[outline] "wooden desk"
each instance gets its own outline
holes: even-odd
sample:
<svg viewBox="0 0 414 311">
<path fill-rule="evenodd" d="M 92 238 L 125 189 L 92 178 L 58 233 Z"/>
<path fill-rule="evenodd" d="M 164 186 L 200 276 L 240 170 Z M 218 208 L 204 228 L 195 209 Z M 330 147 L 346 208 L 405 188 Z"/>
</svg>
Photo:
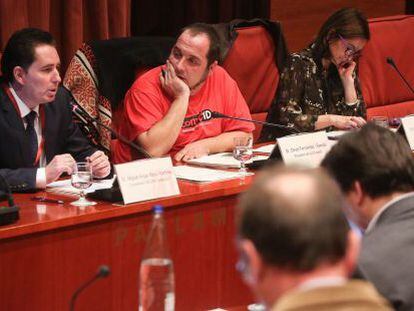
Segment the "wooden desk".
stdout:
<svg viewBox="0 0 414 311">
<path fill-rule="evenodd" d="M 202 185 L 179 181 L 181 194 L 177 196 L 125 206 L 117 206 L 102 202 L 83 211 L 68 204 L 73 199 L 63 198 L 67 203 L 62 205 L 29 201 L 32 194 L 15 194 L 15 201 L 21 208 L 20 219 L 16 224 L 0 227 L 0 301 L 2 310 L 44 310 L 68 310 L 70 297 L 76 288 L 92 276 L 102 263 L 111 267 L 111 275 L 106 279 L 100 280 L 84 292 L 77 301 L 76 310 L 138 310 L 138 274 L 141 255 L 152 218 L 150 210 L 155 203 L 164 205 L 169 245 L 174 263 L 176 282 L 176 310 L 203 310 L 221 307 L 244 305 L 252 302 L 253 298 L 234 269 L 237 256 L 234 246 L 235 229 L 234 224 L 234 210 L 238 194 L 247 188 L 251 181 L 251 176 L 244 181 L 238 180 Z M 48 195 L 54 199 L 58 196 Z"/>
</svg>

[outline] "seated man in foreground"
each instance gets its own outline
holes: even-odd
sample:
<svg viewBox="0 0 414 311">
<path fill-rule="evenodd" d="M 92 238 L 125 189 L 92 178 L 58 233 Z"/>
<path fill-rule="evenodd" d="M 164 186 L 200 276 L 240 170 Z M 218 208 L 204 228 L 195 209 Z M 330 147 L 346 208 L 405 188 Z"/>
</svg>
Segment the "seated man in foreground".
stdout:
<svg viewBox="0 0 414 311">
<path fill-rule="evenodd" d="M 110 164 L 106 155 L 92 147 L 80 131 L 77 125 L 72 122 L 72 113 L 70 105 L 71 97 L 68 91 L 58 86 L 61 81 L 59 72 L 60 66 L 60 61 L 52 34 L 39 29 L 27 28 L 14 33 L 7 43 L 1 61 L 2 80 L 0 91 L 0 150 L 0 172 L 7 180 L 13 191 L 30 191 L 45 187 L 47 183 L 54 181 L 64 173 L 71 174 L 77 161 L 90 161 L 94 177 L 103 178 L 110 174 Z"/>
<path fill-rule="evenodd" d="M 348 280 L 348 276 L 353 272 L 359 248 L 359 239 L 355 233 L 349 229 L 347 222 L 342 212 L 343 199 L 336 183 L 321 170 L 300 169 L 278 167 L 267 170 L 256 179 L 253 185 L 243 196 L 239 205 L 239 224 L 238 222 L 240 259 L 237 265 L 245 281 L 252 289 L 259 301 L 263 302 L 269 310 L 277 311 L 288 310 L 366 310 L 391 310 L 386 302 L 369 282 L 358 280 Z"/>
<path fill-rule="evenodd" d="M 383 296 L 392 302 L 393 306 L 399 310 L 414 310 L 414 257 L 413 253 L 414 245 L 414 162 L 411 150 L 404 138 L 384 128 L 369 123 L 359 131 L 350 133 L 342 137 L 326 156 L 322 163 L 332 174 L 337 180 L 349 203 L 346 210 L 350 218 L 365 231 L 362 241 L 361 254 L 358 261 L 358 273 L 363 277 L 372 282 Z"/>
<path fill-rule="evenodd" d="M 254 127 L 251 123 L 226 119 L 212 119 L 207 110 L 219 112 L 226 115 L 251 119 L 248 107 L 235 81 L 217 63 L 220 53 L 220 44 L 218 35 L 212 26 L 205 24 L 193 24 L 183 29 L 177 40 L 165 65 L 153 69 L 138 78 L 125 96 L 125 123 L 121 125 L 120 132 L 129 139 L 137 142 L 153 156 L 158 157 L 169 153 L 175 156 L 176 161 L 185 161 L 212 153 L 232 150 L 234 137 L 251 136 Z M 129 147 L 121 143 L 115 153 L 115 162 L 124 162 L 128 160 Z"/>
</svg>

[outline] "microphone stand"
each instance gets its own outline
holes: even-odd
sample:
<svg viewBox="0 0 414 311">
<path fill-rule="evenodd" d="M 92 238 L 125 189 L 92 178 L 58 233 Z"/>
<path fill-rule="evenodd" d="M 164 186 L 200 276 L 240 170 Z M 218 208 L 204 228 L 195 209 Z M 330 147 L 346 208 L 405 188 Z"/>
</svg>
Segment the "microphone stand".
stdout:
<svg viewBox="0 0 414 311">
<path fill-rule="evenodd" d="M 396 65 L 393 59 L 394 58 L 388 57 L 387 56 L 386 61 L 396 72 L 397 72 L 400 77 L 405 83 L 412 93 L 414 94 L 414 90 L 413 88 L 406 79 L 400 71 Z"/>
<path fill-rule="evenodd" d="M 396 71 L 399 76 L 404 82 L 410 91 L 414 94 L 414 90 L 412 86 L 409 83 L 404 76 L 400 71 L 394 61 L 392 57 L 387 57 L 386 60 L 387 63 Z M 397 133 L 398 133 L 406 137 L 404 129 L 401 123 L 400 123 L 397 129 Z"/>
<path fill-rule="evenodd" d="M 297 133 L 301 133 L 298 129 L 293 126 L 288 126 L 280 124 L 272 123 L 256 120 L 237 117 L 225 115 L 221 113 L 213 111 L 211 111 L 211 117 L 214 118 L 224 118 L 231 119 L 248 122 L 254 123 L 262 125 L 267 126 L 278 128 L 286 131 L 290 133 L 290 134 Z"/>
<path fill-rule="evenodd" d="M 78 288 L 77 289 L 72 296 L 70 302 L 70 311 L 74 311 L 76 299 L 82 291 L 99 278 L 103 278 L 107 277 L 110 273 L 110 270 L 108 266 L 104 265 L 102 265 L 101 267 L 100 265 L 98 272 L 89 280 Z"/>
<path fill-rule="evenodd" d="M 15 205 L 13 197 L 8 183 L 5 177 L 1 174 L 0 175 L 0 179 L 4 186 L 5 186 L 5 192 L 7 197 L 8 203 L 8 207 L 0 207 L 0 225 L 4 225 L 12 223 L 18 220 L 19 218 L 19 207 Z"/>
<path fill-rule="evenodd" d="M 104 124 L 99 120 L 96 118 L 91 117 L 90 115 L 85 112 L 77 105 L 71 102 L 69 103 L 72 107 L 73 112 L 77 113 L 80 117 L 84 119 L 86 123 L 89 123 L 95 126 L 94 123 L 95 123 L 100 126 L 111 132 L 111 134 L 122 142 L 126 144 L 133 149 L 146 158 L 152 158 L 152 156 L 144 149 L 138 145 L 119 134 L 114 130 L 110 127 Z"/>
</svg>

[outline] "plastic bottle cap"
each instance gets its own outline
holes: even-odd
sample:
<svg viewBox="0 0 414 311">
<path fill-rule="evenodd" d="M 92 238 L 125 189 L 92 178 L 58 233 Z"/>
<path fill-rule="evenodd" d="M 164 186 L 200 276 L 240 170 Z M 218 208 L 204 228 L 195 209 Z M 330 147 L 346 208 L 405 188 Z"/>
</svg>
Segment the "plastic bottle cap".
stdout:
<svg viewBox="0 0 414 311">
<path fill-rule="evenodd" d="M 154 213 L 162 213 L 164 208 L 163 207 L 162 205 L 154 205 L 153 209 Z"/>
</svg>

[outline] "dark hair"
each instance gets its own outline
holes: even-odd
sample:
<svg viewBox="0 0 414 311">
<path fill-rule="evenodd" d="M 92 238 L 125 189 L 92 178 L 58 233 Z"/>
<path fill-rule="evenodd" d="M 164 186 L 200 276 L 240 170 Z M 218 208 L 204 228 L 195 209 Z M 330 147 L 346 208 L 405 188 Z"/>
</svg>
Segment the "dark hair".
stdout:
<svg viewBox="0 0 414 311">
<path fill-rule="evenodd" d="M 14 79 L 13 71 L 16 66 L 21 66 L 26 72 L 35 59 L 35 48 L 40 45 L 48 45 L 55 46 L 55 41 L 50 33 L 36 28 L 25 28 L 15 32 L 8 41 L 4 50 L 1 61 L 1 70 L 3 75 L 3 79 L 7 82 L 12 82 Z"/>
<path fill-rule="evenodd" d="M 370 37 L 370 33 L 367 20 L 361 12 L 353 8 L 343 8 L 332 14 L 325 22 L 322 26 L 314 42 L 315 44 L 315 51 L 318 57 L 321 58 L 326 57 L 330 55 L 329 47 L 329 43 L 334 40 L 338 40 L 340 36 L 346 39 L 357 38 L 363 38 L 369 41 Z"/>
<path fill-rule="evenodd" d="M 221 53 L 221 42 L 219 36 L 217 32 L 213 26 L 205 23 L 195 23 L 185 27 L 181 29 L 177 37 L 177 38 L 186 31 L 188 31 L 194 36 L 204 34 L 208 37 L 210 43 L 208 52 L 206 56 L 208 62 L 207 66 L 211 65 L 215 61 L 219 61 Z"/>
<path fill-rule="evenodd" d="M 347 244 L 348 224 L 342 211 L 343 198 L 337 184 L 321 169 L 297 169 L 277 166 L 259 175 L 252 186 L 241 198 L 239 208 L 238 228 L 240 237 L 251 240 L 262 257 L 264 261 L 271 265 L 296 271 L 309 271 L 324 263 L 336 263 L 345 256 Z M 290 195 L 281 189 L 286 187 L 286 179 L 288 175 L 301 178 L 309 178 L 311 188 L 295 190 L 295 183 L 288 184 L 293 190 L 294 195 Z M 270 189 L 270 185 L 276 185 Z"/>
<path fill-rule="evenodd" d="M 371 197 L 374 198 L 400 191 L 405 192 L 414 190 L 414 160 L 410 148 L 405 140 L 401 136 L 385 128 L 369 123 L 363 127 L 360 131 L 347 134 L 340 139 L 338 143 L 334 146 L 326 156 L 322 163 L 338 182 L 342 189 L 346 193 L 350 191 L 354 181 L 360 181 L 363 190 Z"/>
</svg>

